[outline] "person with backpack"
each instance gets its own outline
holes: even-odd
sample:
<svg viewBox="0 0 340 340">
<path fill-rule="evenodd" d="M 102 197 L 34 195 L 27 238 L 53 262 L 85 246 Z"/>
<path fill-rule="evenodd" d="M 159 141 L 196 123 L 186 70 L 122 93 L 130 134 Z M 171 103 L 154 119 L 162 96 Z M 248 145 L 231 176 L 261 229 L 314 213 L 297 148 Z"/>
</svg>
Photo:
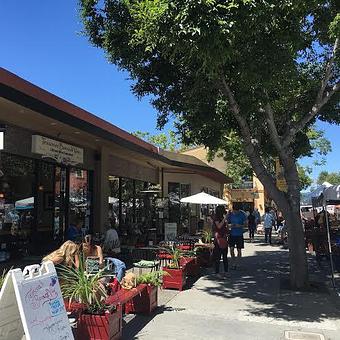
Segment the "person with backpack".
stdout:
<svg viewBox="0 0 340 340">
<path fill-rule="evenodd" d="M 216 210 L 215 215 L 212 222 L 213 224 L 214 242 L 214 246 L 213 255 L 215 266 L 215 273 L 219 275 L 220 269 L 220 261 L 222 256 L 223 260 L 224 272 L 227 273 L 228 271 L 228 257 L 227 259 L 228 251 L 228 242 L 227 238 L 228 230 L 227 223 L 225 217 L 225 210 L 224 206 L 217 206 Z"/>
</svg>

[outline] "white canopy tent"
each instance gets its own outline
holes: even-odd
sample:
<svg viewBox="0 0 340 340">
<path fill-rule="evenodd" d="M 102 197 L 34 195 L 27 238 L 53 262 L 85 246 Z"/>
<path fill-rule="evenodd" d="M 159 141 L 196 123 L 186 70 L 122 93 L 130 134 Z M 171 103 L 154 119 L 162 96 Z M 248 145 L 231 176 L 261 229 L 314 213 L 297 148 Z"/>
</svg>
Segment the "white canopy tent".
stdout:
<svg viewBox="0 0 340 340">
<path fill-rule="evenodd" d="M 201 204 L 221 205 L 226 205 L 229 203 L 228 202 L 219 198 L 208 194 L 204 192 L 202 192 L 197 194 L 183 198 L 179 201 L 182 203 Z"/>
</svg>

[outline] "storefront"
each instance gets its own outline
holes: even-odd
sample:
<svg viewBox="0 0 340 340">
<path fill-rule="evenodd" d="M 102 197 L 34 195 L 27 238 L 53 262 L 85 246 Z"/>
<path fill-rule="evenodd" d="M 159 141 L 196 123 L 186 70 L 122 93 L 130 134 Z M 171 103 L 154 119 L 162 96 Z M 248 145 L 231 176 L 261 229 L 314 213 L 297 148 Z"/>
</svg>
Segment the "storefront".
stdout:
<svg viewBox="0 0 340 340">
<path fill-rule="evenodd" d="M 92 177 L 93 171 L 85 168 L 84 159 L 84 149 L 33 133 L 27 130 L 7 124 L 4 130 L 4 146 L 0 154 L 0 233 L 1 249 L 9 251 L 7 256 L 34 255 L 40 255 L 45 254 L 56 247 L 65 240 L 68 226 L 80 222 L 85 230 L 90 230 L 92 226 Z"/>
<path fill-rule="evenodd" d="M 123 244 L 134 245 L 138 243 L 147 244 L 161 240 L 164 236 L 164 223 L 177 220 L 179 225 L 186 220 L 185 214 L 181 212 L 178 220 L 178 207 L 172 198 L 174 194 L 180 197 L 209 188 L 215 192 L 222 192 L 223 184 L 230 181 L 225 175 L 194 158 L 163 151 L 148 143 L 78 107 L 0 68 L 0 228 L 1 262 L 4 257 L 43 255 L 60 245 L 66 239 L 68 226 L 80 221 L 84 232 L 89 232 L 104 234 L 110 225 L 117 226 Z"/>
</svg>

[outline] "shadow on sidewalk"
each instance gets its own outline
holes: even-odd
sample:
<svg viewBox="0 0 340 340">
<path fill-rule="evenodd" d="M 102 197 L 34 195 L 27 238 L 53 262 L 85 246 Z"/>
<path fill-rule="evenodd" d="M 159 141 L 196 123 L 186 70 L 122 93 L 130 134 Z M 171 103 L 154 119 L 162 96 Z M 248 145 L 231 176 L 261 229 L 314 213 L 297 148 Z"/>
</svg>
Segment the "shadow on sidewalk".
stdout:
<svg viewBox="0 0 340 340">
<path fill-rule="evenodd" d="M 314 265 L 310 267 L 313 271 L 313 280 L 316 276 L 320 281 L 314 284 L 310 289 L 303 291 L 296 291 L 290 290 L 286 283 L 289 282 L 289 277 L 288 252 L 277 248 L 267 248 L 260 250 L 260 244 L 252 244 L 256 247 L 255 255 L 242 258 L 241 267 L 239 270 L 231 271 L 231 277 L 219 280 L 212 276 L 208 276 L 202 279 L 213 281 L 213 285 L 204 283 L 199 281 L 195 288 L 208 294 L 225 298 L 225 299 L 240 298 L 244 300 L 239 308 L 250 315 L 288 321 L 294 321 L 319 322 L 329 319 L 338 319 L 339 313 L 322 280 L 323 276 L 317 274 L 317 269 Z"/>
<path fill-rule="evenodd" d="M 136 335 L 150 322 L 152 321 L 154 317 L 160 314 L 167 312 L 179 312 L 185 310 L 185 308 L 174 308 L 167 306 L 162 305 L 158 307 L 154 312 L 149 315 L 137 314 L 139 315 L 128 315 L 124 317 L 123 324 L 123 328 L 122 339 L 136 339 Z"/>
</svg>

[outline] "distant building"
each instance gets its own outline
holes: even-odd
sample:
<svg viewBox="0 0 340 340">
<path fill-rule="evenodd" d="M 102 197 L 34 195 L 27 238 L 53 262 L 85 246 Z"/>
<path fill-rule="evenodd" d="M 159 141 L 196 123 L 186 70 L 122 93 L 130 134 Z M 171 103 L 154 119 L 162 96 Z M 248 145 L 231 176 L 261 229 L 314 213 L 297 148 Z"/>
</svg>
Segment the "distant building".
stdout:
<svg viewBox="0 0 340 340">
<path fill-rule="evenodd" d="M 234 206 L 238 207 L 239 209 L 246 210 L 257 208 L 261 214 L 264 214 L 264 209 L 268 198 L 267 197 L 264 188 L 262 184 L 255 175 L 253 177 L 239 184 L 224 184 L 224 190 L 223 197 L 229 201 L 230 203 L 229 207 L 230 209 Z M 199 146 L 182 152 L 182 154 L 194 156 L 207 164 L 221 172 L 225 173 L 226 169 L 226 161 L 221 157 L 216 156 L 212 161 L 208 161 L 207 156 L 208 150 L 203 146 Z"/>
</svg>

